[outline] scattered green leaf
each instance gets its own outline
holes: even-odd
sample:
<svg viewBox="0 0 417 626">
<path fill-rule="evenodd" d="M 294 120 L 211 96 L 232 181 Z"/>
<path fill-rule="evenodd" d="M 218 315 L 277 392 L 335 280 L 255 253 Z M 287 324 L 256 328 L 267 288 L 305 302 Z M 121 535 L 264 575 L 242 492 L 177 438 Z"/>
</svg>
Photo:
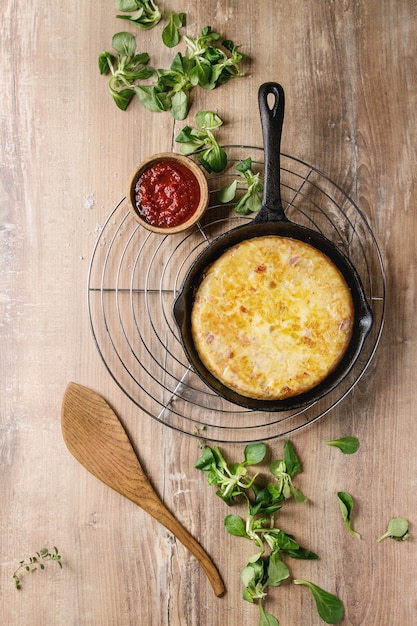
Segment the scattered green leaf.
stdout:
<svg viewBox="0 0 417 626">
<path fill-rule="evenodd" d="M 100 74 L 112 73 L 111 86 L 111 93 L 118 107 L 125 109 L 133 96 L 128 97 L 126 90 L 136 92 L 141 103 L 145 108 L 153 112 L 170 111 L 174 118 L 180 120 L 185 119 L 189 111 L 190 103 L 190 91 L 197 86 L 207 89 L 212 89 L 235 77 L 244 76 L 239 67 L 245 57 L 229 39 L 219 43 L 220 35 L 212 31 L 210 26 L 206 26 L 199 37 L 195 38 L 184 36 L 186 47 L 185 53 L 178 52 L 172 61 L 169 69 L 141 68 L 140 72 L 132 60 L 136 44 L 133 35 L 126 33 L 117 33 L 113 38 L 113 44 L 122 38 L 125 45 L 116 47 L 118 55 L 102 51 L 99 57 Z M 117 15 L 118 18 L 127 20 L 142 29 L 153 28 L 161 19 L 162 15 L 156 4 L 150 0 L 117 0 L 116 7 L 123 12 L 135 11 L 134 15 Z M 185 22 L 185 13 L 168 13 L 168 21 L 162 32 L 163 43 L 170 47 L 176 46 L 180 39 L 179 29 Z M 223 157 L 217 146 L 213 146 L 212 153 L 207 162 L 209 168 L 212 161 Z M 144 85 L 137 82 L 150 78 L 153 83 Z M 126 91 L 120 96 L 116 96 L 120 87 Z"/>
<path fill-rule="evenodd" d="M 153 0 L 116 0 L 116 9 L 124 13 L 130 13 L 135 12 L 131 15 L 116 15 L 117 18 L 125 20 L 143 30 L 148 30 L 154 28 L 160 21 L 162 17 L 162 14 L 159 8 Z"/>
<path fill-rule="evenodd" d="M 280 530 L 278 533 L 276 540 L 276 544 L 279 548 L 280 552 L 293 558 L 307 560 L 318 560 L 318 555 L 311 551 L 307 549 L 303 548 L 295 541 L 293 536 L 285 533 L 284 531 Z"/>
<path fill-rule="evenodd" d="M 408 522 L 405 518 L 399 517 L 395 517 L 390 520 L 386 532 L 377 539 L 378 543 L 379 542 L 386 538 L 390 537 L 397 541 L 406 541 L 409 537 L 409 526 Z"/>
<path fill-rule="evenodd" d="M 260 618 L 259 622 L 259 626 L 279 626 L 279 624 L 278 620 L 264 609 L 262 602 L 259 602 Z"/>
<path fill-rule="evenodd" d="M 286 579 L 290 576 L 289 570 L 286 564 L 282 560 L 281 556 L 278 551 L 271 553 L 268 559 L 267 564 L 267 577 L 265 582 L 265 586 L 278 586 Z"/>
<path fill-rule="evenodd" d="M 286 441 L 284 445 L 284 460 L 286 467 L 287 472 L 292 478 L 297 474 L 302 471 L 302 467 L 293 445 L 290 441 Z"/>
<path fill-rule="evenodd" d="M 260 442 L 254 442 L 256 443 L 251 443 L 246 446 L 244 452 L 244 461 L 246 465 L 255 465 L 259 463 L 264 459 L 266 452 L 266 447 L 264 443 Z"/>
<path fill-rule="evenodd" d="M 228 532 L 233 535 L 238 536 L 244 537 L 248 537 L 245 528 L 245 524 L 241 517 L 231 514 L 226 516 L 224 520 L 224 524 Z"/>
<path fill-rule="evenodd" d="M 351 436 L 347 436 L 339 439 L 326 441 L 327 445 L 339 448 L 344 454 L 353 454 L 358 450 L 360 445 L 359 440 L 355 437 Z"/>
<path fill-rule="evenodd" d="M 352 496 L 348 493 L 343 491 L 338 491 L 337 495 L 343 519 L 345 523 L 346 527 L 351 534 L 357 538 L 360 538 L 360 534 L 352 529 L 352 512 L 354 504 Z"/>
<path fill-rule="evenodd" d="M 43 548 L 25 561 L 25 560 L 20 561 L 19 565 L 12 575 L 17 589 L 21 589 L 21 573 L 25 571 L 33 571 L 38 568 L 44 571 L 45 567 L 44 562 L 50 560 L 56 562 L 61 569 L 62 567 L 61 556 L 57 548 L 55 546 L 51 552 L 47 548 Z"/>
<path fill-rule="evenodd" d="M 196 38 L 185 36 L 184 39 L 187 45 L 186 57 L 190 63 L 190 76 L 193 76 L 195 83 L 206 89 L 212 89 L 227 82 L 232 78 L 238 77 L 243 75 L 240 69 L 240 65 L 246 56 L 239 52 L 239 47 L 234 45 L 230 40 L 224 40 L 219 47 L 218 43 L 221 38 L 219 34 L 211 30 L 211 26 L 206 26 L 201 32 L 200 36 Z"/>
<path fill-rule="evenodd" d="M 160 97 L 160 95 L 154 86 L 148 86 L 136 85 L 134 90 L 139 100 L 147 110 L 154 112 L 160 112 L 166 110 L 164 102 Z"/>
<path fill-rule="evenodd" d="M 287 440 L 284 445 L 284 459 L 275 461 L 271 464 L 270 469 L 271 473 L 275 476 L 276 480 L 270 487 L 276 497 L 287 500 L 293 496 L 296 501 L 302 504 L 308 500 L 299 489 L 294 486 L 292 479 L 295 475 L 301 471 L 301 465 L 291 442 Z"/>
<path fill-rule="evenodd" d="M 220 189 L 218 196 L 221 203 L 226 203 L 231 202 L 235 197 L 238 189 L 246 188 L 246 190 L 234 207 L 235 212 L 245 215 L 249 213 L 258 211 L 261 208 L 262 200 L 260 193 L 263 189 L 263 182 L 261 181 L 259 173 L 254 173 L 252 169 L 252 159 L 248 157 L 234 166 L 241 178 L 233 180 L 231 184 Z"/>
<path fill-rule="evenodd" d="M 162 38 L 163 42 L 166 46 L 171 48 L 177 46 L 180 40 L 180 34 L 179 29 L 184 25 L 185 21 L 185 13 L 176 13 L 170 12 L 168 16 L 168 24 L 164 28 L 162 32 Z"/>
<path fill-rule="evenodd" d="M 146 52 L 140 53 L 136 53 L 136 40 L 132 34 L 125 32 L 119 32 L 114 35 L 112 39 L 112 46 L 116 53 L 114 54 L 104 51 L 99 54 L 98 62 L 100 73 L 104 75 L 111 74 L 108 86 L 113 99 L 120 110 L 126 110 L 126 109 L 134 95 L 138 82 L 149 78 L 155 74 L 155 70 L 147 65 L 149 61 L 149 56 Z"/>
<path fill-rule="evenodd" d="M 227 166 L 227 156 L 225 151 L 219 144 L 212 131 L 220 127 L 223 123 L 220 117 L 212 111 L 201 110 L 195 115 L 195 120 L 197 128 L 193 128 L 186 126 L 182 129 L 176 138 L 176 142 L 181 144 L 180 149 L 181 153 L 187 155 L 197 152 L 197 160 L 209 173 L 214 172 L 220 172 Z"/>
<path fill-rule="evenodd" d="M 323 621 L 329 624 L 337 624 L 343 619 L 344 613 L 344 608 L 343 604 L 339 598 L 307 580 L 295 579 L 292 583 L 304 585 L 310 588 L 315 601 L 318 613 Z"/>
<path fill-rule="evenodd" d="M 305 498 L 292 482 L 292 478 L 301 470 L 301 465 L 292 443 L 287 440 L 284 444 L 284 459 L 271 463 L 272 475 L 272 482 L 257 481 L 259 474 L 249 475 L 251 467 L 260 463 L 266 458 L 266 444 L 257 442 L 247 444 L 244 450 L 244 461 L 229 464 L 217 446 L 206 446 L 194 466 L 203 471 L 208 479 L 208 483 L 217 487 L 217 494 L 230 506 L 240 501 L 246 502 L 246 519 L 234 514 L 226 515 L 224 522 L 225 528 L 231 534 L 251 541 L 257 551 L 249 557 L 248 562 L 241 575 L 243 586 L 243 599 L 249 602 L 258 604 L 260 613 L 259 626 L 280 626 L 276 618 L 266 611 L 263 604 L 268 588 L 278 586 L 290 576 L 290 570 L 282 558 L 287 557 L 312 560 L 319 558 L 313 552 L 301 547 L 292 536 L 275 526 L 274 514 L 282 507 L 282 503 L 293 496 L 296 501 L 305 502 Z M 202 112 L 199 121 L 202 127 L 212 126 L 213 120 Z M 284 494 L 284 484 L 289 485 L 289 492 Z"/>
<path fill-rule="evenodd" d="M 241 574 L 241 579 L 244 586 L 243 597 L 245 600 L 252 603 L 256 600 L 262 600 L 266 595 L 263 583 L 265 576 L 265 561 L 257 560 L 257 561 L 248 563 L 248 564 L 243 570 Z"/>
</svg>

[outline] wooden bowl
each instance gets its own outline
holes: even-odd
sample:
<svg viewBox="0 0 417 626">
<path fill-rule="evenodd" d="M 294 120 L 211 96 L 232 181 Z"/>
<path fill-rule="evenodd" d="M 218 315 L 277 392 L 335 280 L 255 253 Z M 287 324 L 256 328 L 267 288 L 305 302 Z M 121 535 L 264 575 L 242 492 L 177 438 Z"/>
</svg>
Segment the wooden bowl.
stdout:
<svg viewBox="0 0 417 626">
<path fill-rule="evenodd" d="M 189 229 L 199 221 L 203 215 L 208 205 L 209 197 L 208 185 L 206 177 L 201 168 L 190 158 L 180 154 L 168 152 L 163 152 L 149 157 L 140 163 L 131 174 L 129 181 L 127 196 L 130 210 L 134 218 L 138 222 L 145 228 L 153 232 L 164 234 L 174 234 Z M 183 172 L 188 171 L 187 178 L 191 177 L 192 184 L 198 186 L 199 190 L 199 199 L 194 210 L 179 223 L 175 223 L 171 225 L 163 225 L 156 223 L 145 217 L 141 211 L 136 195 L 136 186 L 140 177 L 146 171 L 160 163 L 168 163 L 170 167 L 179 170 Z M 172 215 L 175 219 L 175 213 L 173 209 Z"/>
</svg>

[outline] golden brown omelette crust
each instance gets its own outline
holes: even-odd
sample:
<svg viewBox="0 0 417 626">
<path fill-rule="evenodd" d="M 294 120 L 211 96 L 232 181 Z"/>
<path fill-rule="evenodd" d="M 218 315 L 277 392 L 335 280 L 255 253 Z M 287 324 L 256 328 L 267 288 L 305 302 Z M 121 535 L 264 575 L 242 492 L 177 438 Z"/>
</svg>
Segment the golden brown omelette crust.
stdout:
<svg viewBox="0 0 417 626">
<path fill-rule="evenodd" d="M 334 370 L 345 352 L 351 338 L 354 318 L 354 307 L 350 291 L 341 273 L 329 258 L 314 247 L 295 239 L 277 236 L 262 236 L 247 240 L 229 249 L 209 267 L 196 291 L 191 318 L 192 335 L 198 353 L 206 368 L 226 386 L 247 397 L 268 400 L 278 400 L 294 396 L 312 389 Z"/>
</svg>

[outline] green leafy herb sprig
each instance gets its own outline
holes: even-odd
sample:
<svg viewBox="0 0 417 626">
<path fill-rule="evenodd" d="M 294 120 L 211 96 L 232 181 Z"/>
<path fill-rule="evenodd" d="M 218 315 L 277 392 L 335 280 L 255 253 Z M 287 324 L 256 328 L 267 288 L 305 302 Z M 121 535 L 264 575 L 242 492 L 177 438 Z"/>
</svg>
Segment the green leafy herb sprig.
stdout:
<svg viewBox="0 0 417 626">
<path fill-rule="evenodd" d="M 232 78 L 243 76 L 240 68 L 240 64 L 246 57 L 232 41 L 227 39 L 220 42 L 221 38 L 219 33 L 213 31 L 209 25 L 203 28 L 199 37 L 195 38 L 185 35 L 184 40 L 187 46 L 186 52 L 183 58 L 185 62 L 184 67 L 193 85 L 199 85 L 206 89 L 213 89 L 219 85 L 224 84 Z"/>
<path fill-rule="evenodd" d="M 231 184 L 222 188 L 218 195 L 220 202 L 225 203 L 231 202 L 235 197 L 238 189 L 245 189 L 245 192 L 234 207 L 235 212 L 244 215 L 257 211 L 261 208 L 262 200 L 260 193 L 263 189 L 263 182 L 260 177 L 260 173 L 254 173 L 252 166 L 252 159 L 249 157 L 239 162 L 235 167 L 241 178 L 235 178 Z"/>
<path fill-rule="evenodd" d="M 146 53 L 136 54 L 136 38 L 128 33 L 117 33 L 112 40 L 112 45 L 118 54 L 114 55 L 105 51 L 99 54 L 99 68 L 101 74 L 112 74 L 109 86 L 112 97 L 120 109 L 125 110 L 129 104 L 135 93 L 142 104 L 148 111 L 159 112 L 170 110 L 175 119 L 182 120 L 188 115 L 190 104 L 190 93 L 193 88 L 199 86 L 205 89 L 213 89 L 235 77 L 243 76 L 240 66 L 245 57 L 231 40 L 225 40 L 220 43 L 220 34 L 212 31 L 210 26 L 206 26 L 199 37 L 184 36 L 186 47 L 185 53 L 178 52 L 173 59 L 169 69 L 136 68 L 137 56 L 141 65 L 148 63 L 150 56 Z M 165 46 L 174 47 L 180 40 L 179 29 L 185 22 L 185 13 L 170 13 L 167 24 L 162 32 L 162 39 Z M 152 78 L 152 84 L 142 84 L 141 81 Z M 140 0 L 127 0 L 125 2 L 138 3 Z M 132 17 L 118 16 L 132 21 Z M 146 61 L 141 56 L 146 55 Z"/>
<path fill-rule="evenodd" d="M 127 32 L 119 32 L 114 35 L 112 39 L 112 46 L 116 54 L 104 51 L 99 56 L 98 62 L 101 75 L 111 75 L 108 85 L 110 93 L 119 109 L 125 110 L 134 96 L 137 82 L 149 78 L 155 74 L 155 70 L 151 67 L 147 65 L 149 61 L 149 56 L 147 52 L 139 53 L 136 52 L 136 41 L 133 35 Z"/>
<path fill-rule="evenodd" d="M 240 64 L 245 57 L 230 40 L 226 40 L 221 43 L 222 49 L 217 43 L 220 38 L 219 34 L 212 31 L 210 26 L 205 26 L 199 38 L 184 37 L 187 47 L 185 53 L 178 52 L 175 56 L 169 69 L 159 69 L 156 84 L 150 86 L 138 87 L 136 91 L 139 99 L 145 108 L 152 111 L 161 111 L 170 110 L 175 119 L 182 120 L 188 115 L 190 104 L 190 93 L 192 89 L 199 86 L 205 89 L 213 89 L 233 78 L 243 75 L 240 69 Z"/>
<path fill-rule="evenodd" d="M 234 514 L 227 515 L 224 520 L 225 528 L 229 533 L 252 541 L 256 550 L 241 573 L 241 578 L 244 586 L 243 595 L 244 600 L 259 605 L 259 626 L 279 626 L 277 619 L 265 610 L 264 603 L 268 587 L 279 586 L 290 577 L 290 569 L 284 561 L 284 557 L 313 560 L 319 557 L 313 552 L 300 546 L 292 535 L 285 532 L 275 524 L 275 515 L 282 507 L 284 503 L 293 498 L 300 503 L 308 500 L 294 484 L 293 479 L 303 469 L 291 441 L 285 441 L 283 459 L 274 460 L 270 466 L 271 479 L 266 483 L 259 479 L 259 472 L 251 475 L 250 468 L 262 462 L 266 454 L 266 447 L 264 443 L 251 443 L 244 448 L 244 458 L 242 462 L 229 464 L 217 446 L 205 446 L 202 454 L 195 464 L 196 468 L 204 472 L 209 484 L 217 488 L 217 494 L 229 507 L 242 501 L 246 503 L 246 519 Z M 309 586 L 314 596 L 320 617 L 329 624 L 336 624 L 342 619 L 344 611 L 342 602 L 335 596 L 308 581 L 292 581 Z"/>
<path fill-rule="evenodd" d="M 185 155 L 189 155 L 198 152 L 197 160 L 209 173 L 214 172 L 220 172 L 227 166 L 227 155 L 225 151 L 219 144 L 215 136 L 212 131 L 220 127 L 224 123 L 221 119 L 215 112 L 202 110 L 197 112 L 195 117 L 196 129 L 189 126 L 185 126 L 176 138 L 176 142 L 181 143 L 180 152 Z"/>
<path fill-rule="evenodd" d="M 158 5 L 152 0 L 116 0 L 116 9 L 124 13 L 130 13 L 130 15 L 116 15 L 117 18 L 125 20 L 142 30 L 149 30 L 155 27 L 162 20 L 164 16 Z M 174 47 L 180 42 L 180 28 L 185 24 L 186 16 L 184 12 L 176 13 L 169 11 L 166 17 L 167 23 L 162 31 L 162 41 L 168 47 Z"/>
<path fill-rule="evenodd" d="M 153 0 L 116 0 L 115 3 L 117 10 L 123 13 L 130 13 L 135 12 L 131 15 L 115 15 L 119 19 L 126 20 L 140 29 L 147 30 L 154 28 L 160 21 L 162 17 L 162 14 L 160 9 Z"/>
<path fill-rule="evenodd" d="M 55 561 L 61 569 L 62 567 L 61 556 L 57 548 L 55 546 L 51 552 L 47 548 L 43 548 L 33 556 L 29 557 L 27 560 L 20 561 L 19 565 L 13 574 L 16 589 L 21 589 L 21 574 L 24 572 L 35 571 L 39 566 L 39 569 L 44 570 L 46 561 Z"/>
</svg>

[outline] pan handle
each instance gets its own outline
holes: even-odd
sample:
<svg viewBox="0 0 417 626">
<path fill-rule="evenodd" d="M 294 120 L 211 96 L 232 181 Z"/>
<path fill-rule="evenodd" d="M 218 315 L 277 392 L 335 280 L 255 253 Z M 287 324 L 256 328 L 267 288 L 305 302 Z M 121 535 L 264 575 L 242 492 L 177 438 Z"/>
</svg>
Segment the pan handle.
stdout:
<svg viewBox="0 0 417 626">
<path fill-rule="evenodd" d="M 280 187 L 280 152 L 285 100 L 283 87 L 279 83 L 269 82 L 261 85 L 258 92 L 258 101 L 263 135 L 264 151 L 264 186 L 262 207 L 257 217 L 257 221 L 287 221 L 282 205 Z M 271 104 L 271 96 L 274 96 Z"/>
</svg>

